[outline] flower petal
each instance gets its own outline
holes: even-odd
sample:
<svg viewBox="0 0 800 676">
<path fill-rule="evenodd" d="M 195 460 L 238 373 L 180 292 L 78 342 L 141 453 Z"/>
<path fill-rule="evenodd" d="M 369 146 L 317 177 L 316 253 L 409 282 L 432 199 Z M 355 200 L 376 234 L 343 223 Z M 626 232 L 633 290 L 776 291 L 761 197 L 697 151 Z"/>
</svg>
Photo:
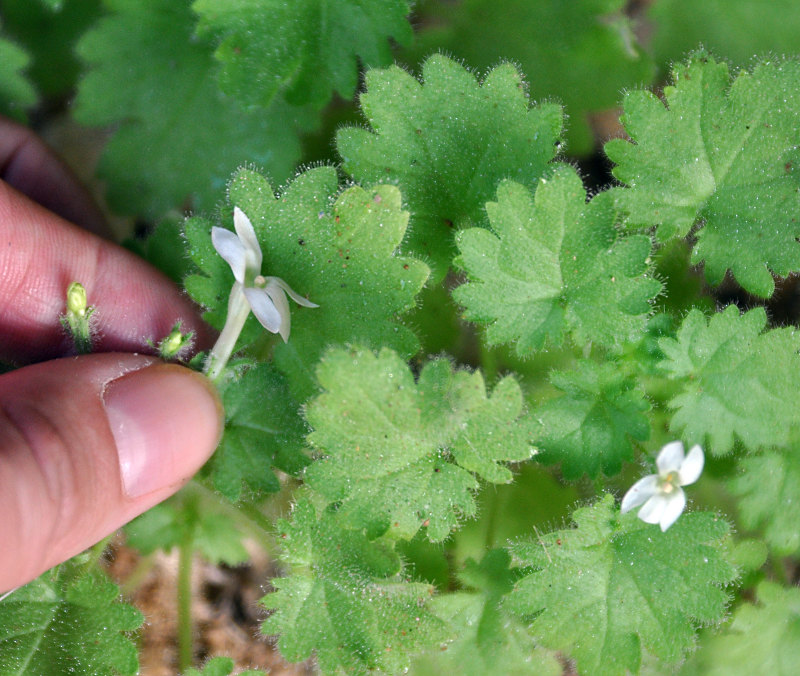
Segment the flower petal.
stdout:
<svg viewBox="0 0 800 676">
<path fill-rule="evenodd" d="M 674 441 L 667 444 L 662 448 L 657 457 L 656 462 L 659 472 L 662 476 L 674 471 L 679 471 L 684 458 L 684 449 L 682 441 Z"/>
<path fill-rule="evenodd" d="M 666 531 L 678 518 L 684 510 L 686 503 L 686 498 L 682 489 L 676 487 L 675 491 L 668 496 L 665 496 L 666 504 L 661 514 L 659 522 L 662 532 Z"/>
<path fill-rule="evenodd" d="M 704 465 L 704 455 L 702 449 L 699 445 L 695 445 L 691 449 L 679 469 L 679 483 L 681 486 L 693 483 L 697 480 L 702 472 Z"/>
<path fill-rule="evenodd" d="M 280 334 L 284 342 L 288 342 L 290 332 L 291 320 L 289 304 L 285 294 L 281 285 L 276 282 L 277 278 L 271 277 L 263 291 L 270 297 L 281 317 Z"/>
<path fill-rule="evenodd" d="M 277 333 L 281 330 L 282 316 L 270 297 L 264 289 L 256 288 L 245 288 L 244 293 L 251 308 L 258 321 L 269 331 L 273 333 Z"/>
<path fill-rule="evenodd" d="M 231 268 L 235 278 L 240 284 L 244 283 L 246 264 L 246 252 L 245 247 L 236 234 L 224 228 L 216 227 L 212 227 L 211 236 L 213 245 L 218 254 L 228 263 Z"/>
<path fill-rule="evenodd" d="M 656 524 L 661 522 L 664 512 L 668 509 L 669 498 L 659 492 L 649 499 L 638 513 L 638 517 L 647 523 Z"/>
<path fill-rule="evenodd" d="M 277 277 L 268 277 L 267 279 L 270 284 L 273 281 L 291 297 L 299 305 L 310 308 L 316 308 L 320 306 L 293 291 L 289 285 L 283 280 Z"/>
<path fill-rule="evenodd" d="M 623 498 L 621 505 L 621 513 L 625 513 L 647 501 L 658 492 L 658 479 L 657 475 L 648 475 L 635 483 L 627 492 Z"/>
<path fill-rule="evenodd" d="M 248 271 L 255 275 L 261 274 L 262 254 L 254 229 L 250 220 L 239 207 L 234 207 L 234 225 L 236 232 L 244 247 L 246 252 L 246 261 Z"/>
</svg>

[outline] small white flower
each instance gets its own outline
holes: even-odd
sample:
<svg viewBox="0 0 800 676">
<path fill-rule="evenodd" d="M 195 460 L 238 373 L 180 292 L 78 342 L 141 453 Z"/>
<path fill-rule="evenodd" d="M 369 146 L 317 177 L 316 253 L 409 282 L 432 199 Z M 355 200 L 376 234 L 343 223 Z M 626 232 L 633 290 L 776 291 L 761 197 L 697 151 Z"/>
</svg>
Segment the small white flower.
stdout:
<svg viewBox="0 0 800 676">
<path fill-rule="evenodd" d="M 686 499 L 682 486 L 694 483 L 699 477 L 704 467 L 704 453 L 699 445 L 693 446 L 688 455 L 684 456 L 683 442 L 675 441 L 665 445 L 659 453 L 656 460 L 659 474 L 649 475 L 634 484 L 628 491 L 622 500 L 621 513 L 625 513 L 638 506 L 643 505 L 638 514 L 639 518 L 648 523 L 660 525 L 662 531 L 666 531 L 677 519 L 685 508 Z"/>
<path fill-rule="evenodd" d="M 230 266 L 236 281 L 232 289 L 231 295 L 243 292 L 249 306 L 260 323 L 270 332 L 280 334 L 284 341 L 288 341 L 290 330 L 290 313 L 286 293 L 299 305 L 311 308 L 319 307 L 295 292 L 280 278 L 271 276 L 265 277 L 261 275 L 262 253 L 252 223 L 239 207 L 234 208 L 234 220 L 235 234 L 224 228 L 212 227 L 212 242 L 215 249 Z"/>
<path fill-rule="evenodd" d="M 286 294 L 300 305 L 311 308 L 319 306 L 294 292 L 281 278 L 261 275 L 262 253 L 251 220 L 236 206 L 234 212 L 235 233 L 223 228 L 213 227 L 211 235 L 213 247 L 230 266 L 236 280 L 230 293 L 226 323 L 215 345 L 210 352 L 205 371 L 211 379 L 215 379 L 222 371 L 229 358 L 250 311 L 268 331 L 280 334 L 284 341 L 288 341 L 291 324 L 289 306 Z"/>
</svg>

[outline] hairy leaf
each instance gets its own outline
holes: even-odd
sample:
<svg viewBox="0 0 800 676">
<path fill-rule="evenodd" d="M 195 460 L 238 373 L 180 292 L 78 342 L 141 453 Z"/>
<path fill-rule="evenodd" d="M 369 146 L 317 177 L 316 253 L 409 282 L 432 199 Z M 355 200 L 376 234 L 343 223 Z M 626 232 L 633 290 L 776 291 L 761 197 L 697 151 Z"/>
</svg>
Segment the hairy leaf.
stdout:
<svg viewBox="0 0 800 676">
<path fill-rule="evenodd" d="M 758 603 L 744 603 L 734 612 L 732 624 L 724 633 L 709 637 L 697 655 L 698 676 L 749 676 L 756 673 L 774 676 L 792 676 L 796 675 L 800 648 L 800 589 L 793 587 L 787 588 L 770 581 L 763 581 L 758 586 L 756 592 Z"/>
<path fill-rule="evenodd" d="M 448 361 L 436 360 L 425 365 L 417 383 L 405 362 L 395 353 L 384 348 L 377 356 L 370 351 L 337 349 L 326 354 L 318 368 L 318 380 L 326 391 L 308 404 L 306 416 L 313 429 L 307 440 L 323 457 L 306 469 L 307 482 L 330 501 L 337 501 L 340 518 L 377 536 L 388 530 L 399 537 L 411 538 L 421 526 L 427 526 L 428 537 L 434 541 L 443 540 L 457 524 L 457 515 L 472 516 L 476 510 L 472 493 L 479 487 L 473 473 L 495 483 L 511 481 L 512 475 L 502 462 L 526 460 L 533 454 L 527 423 L 522 419 L 522 392 L 512 377 L 501 380 L 489 398 L 481 374 L 454 370 Z"/>
<path fill-rule="evenodd" d="M 70 562 L 53 569 L 34 581 L 14 592 L 0 603 L 0 674 L 46 674 L 50 676 L 65 676 L 69 674 L 132 675 L 138 673 L 137 650 L 127 634 L 138 629 L 143 621 L 142 615 L 133 607 L 119 601 L 119 588 L 98 572 L 80 574 L 75 563 Z"/>
<path fill-rule="evenodd" d="M 800 549 L 800 531 L 797 526 L 800 521 L 800 464 L 797 457 L 797 449 L 793 448 L 784 454 L 771 452 L 760 455 L 743 458 L 738 462 L 742 473 L 730 482 L 731 491 L 740 498 L 738 504 L 743 526 L 748 529 L 762 528 L 765 540 L 773 551 L 780 555 L 796 554 Z"/>
<path fill-rule="evenodd" d="M 486 204 L 493 233 L 481 228 L 473 228 L 459 233 L 457 241 L 461 254 L 455 262 L 467 272 L 468 282 L 454 291 L 454 298 L 466 308 L 465 317 L 487 325 L 486 338 L 490 344 L 514 342 L 517 355 L 527 356 L 547 343 L 560 346 L 566 334 L 571 334 L 578 343 L 593 341 L 610 348 L 620 348 L 624 343 L 639 338 L 644 329 L 650 301 L 660 290 L 660 283 L 647 275 L 651 245 L 649 238 L 641 235 L 621 237 L 615 227 L 616 211 L 607 194 L 602 193 L 586 205 L 585 191 L 574 169 L 560 165 L 550 178 L 540 180 L 534 197 L 523 185 L 509 181 L 502 182 L 497 192 L 497 201 Z"/>
<path fill-rule="evenodd" d="M 470 558 L 459 576 L 464 586 L 475 591 L 453 593 L 437 597 L 430 604 L 431 610 L 451 627 L 451 640 L 444 646 L 436 648 L 415 661 L 412 673 L 416 676 L 437 676 L 444 674 L 455 676 L 483 676 L 491 673 L 512 676 L 559 676 L 564 670 L 553 654 L 535 645 L 519 619 L 510 616 L 500 605 L 501 599 L 512 589 L 517 573 L 509 569 L 510 556 L 506 550 L 490 550 L 479 564 Z"/>
<path fill-rule="evenodd" d="M 7 39 L 0 32 L 0 113 L 21 120 L 25 120 L 25 110 L 36 103 L 37 95 L 32 85 L 24 73 L 30 61 L 30 57 L 23 49 Z"/>
<path fill-rule="evenodd" d="M 82 67 L 74 49 L 78 39 L 101 15 L 101 0 L 4 0 L 0 0 L 0 15 L 6 30 L 30 55 L 31 62 L 25 71 L 36 89 L 46 100 L 71 96 Z"/>
<path fill-rule="evenodd" d="M 391 61 L 389 37 L 402 44 L 408 44 L 412 37 L 412 30 L 406 18 L 410 11 L 408 0 L 294 0 L 288 3 L 282 0 L 228 0 L 223 3 L 212 0 L 195 0 L 192 7 L 200 16 L 199 32 L 203 35 L 214 34 L 221 38 L 215 55 L 222 65 L 220 79 L 223 90 L 247 105 L 269 105 L 279 92 L 285 91 L 287 99 L 294 104 L 310 103 L 320 107 L 328 102 L 333 91 L 350 100 L 357 86 L 359 62 L 367 67 L 388 65 Z"/>
<path fill-rule="evenodd" d="M 679 432 L 688 445 L 698 443 L 718 456 L 730 452 L 736 437 L 750 450 L 787 445 L 795 428 L 800 424 L 800 411 L 793 400 L 796 392 L 800 391 L 800 337 L 790 328 L 773 329 L 763 333 L 767 316 L 761 307 L 740 315 L 737 307 L 732 305 L 708 319 L 698 310 L 692 310 L 685 318 L 675 338 L 661 338 L 659 344 L 666 357 L 659 367 L 671 378 L 682 384 L 682 388 L 669 402 L 669 407 L 676 410 L 669 427 Z"/>
<path fill-rule="evenodd" d="M 699 4 L 693 0 L 659 0 L 648 6 L 647 12 L 654 29 L 650 47 L 659 65 L 663 67 L 680 58 L 699 44 L 741 67 L 749 66 L 755 55 L 776 54 L 800 54 L 800 17 L 795 0 L 707 0 Z"/>
<path fill-rule="evenodd" d="M 445 276 L 453 254 L 453 229 L 484 223 L 484 203 L 493 196 L 500 180 L 509 177 L 533 187 L 555 154 L 564 116 L 559 106 L 550 104 L 532 107 L 519 71 L 507 63 L 490 72 L 482 82 L 456 62 L 436 54 L 424 62 L 421 82 L 398 67 L 369 71 L 366 76 L 367 91 L 361 95 L 361 107 L 373 129 L 344 128 L 337 134 L 337 146 L 346 170 L 359 181 L 369 183 L 386 181 L 398 184 L 413 216 L 406 247 L 432 265 L 434 280 Z"/>
<path fill-rule="evenodd" d="M 746 290 L 760 296 L 769 297 L 775 288 L 771 272 L 783 276 L 800 268 L 800 221 L 795 217 L 800 206 L 800 192 L 795 171 L 797 138 L 800 133 L 800 61 L 765 61 L 731 81 L 727 66 L 701 53 L 673 70 L 674 85 L 664 89 L 664 103 L 648 91 L 633 91 L 625 97 L 623 123 L 633 142 L 616 139 L 605 145 L 607 155 L 617 164 L 612 173 L 628 187 L 616 191 L 618 204 L 629 213 L 630 226 L 656 226 L 659 240 L 685 236 L 694 225 L 700 226 L 691 262 L 704 263 L 707 280 L 718 285 L 729 269 Z"/>
<path fill-rule="evenodd" d="M 530 77 L 530 96 L 536 101 L 553 100 L 562 102 L 569 117 L 566 133 L 568 151 L 574 154 L 587 154 L 594 145 L 588 114 L 615 108 L 621 90 L 650 82 L 654 72 L 653 64 L 637 44 L 631 21 L 624 13 L 625 0 L 503 0 L 501 12 L 494 0 L 467 0 L 456 3 L 445 0 L 421 2 L 419 46 L 414 52 L 426 54 L 440 49 L 479 70 L 487 69 L 506 59 L 516 64 Z"/>
<path fill-rule="evenodd" d="M 332 167 L 320 167 L 301 174 L 277 198 L 262 175 L 245 169 L 236 175 L 229 188 L 230 201 L 241 208 L 253 222 L 264 255 L 263 274 L 281 277 L 297 292 L 320 306 L 313 309 L 292 307 L 292 330 L 289 342 L 275 347 L 275 365 L 288 376 L 293 394 L 301 402 L 318 389 L 313 378 L 314 368 L 325 348 L 333 344 L 357 343 L 374 347 L 389 346 L 410 357 L 418 348 L 418 341 L 411 331 L 397 322 L 397 316 L 411 307 L 428 274 L 427 266 L 417 260 L 396 254 L 408 222 L 408 213 L 402 210 L 400 193 L 395 187 L 386 185 L 368 189 L 354 186 L 338 194 L 337 173 Z M 233 278 L 227 265 L 217 256 L 211 263 L 214 289 L 218 299 L 216 309 L 224 308 Z M 208 226 L 202 233 L 208 248 L 210 241 Z M 209 306 L 207 298 L 196 298 Z M 259 328 L 255 319 L 251 318 L 251 324 Z M 205 250 L 198 253 L 206 258 Z"/>
<path fill-rule="evenodd" d="M 248 161 L 267 168 L 278 181 L 289 176 L 301 154 L 296 129 L 312 124 L 317 115 L 276 100 L 270 108 L 244 109 L 237 101 L 220 95 L 213 76 L 214 62 L 211 43 L 193 36 L 194 19 L 187 0 L 106 0 L 111 13 L 102 19 L 79 41 L 77 51 L 91 67 L 79 84 L 74 116 L 81 123 L 91 125 L 119 125 L 104 152 L 98 171 L 108 184 L 108 197 L 115 209 L 160 218 L 167 209 L 207 208 L 215 204 L 230 173 Z"/>
<path fill-rule="evenodd" d="M 125 526 L 126 543 L 145 555 L 158 550 L 168 551 L 190 540 L 195 549 L 213 564 L 223 563 L 234 566 L 241 564 L 250 558 L 242 543 L 242 535 L 232 522 L 230 512 L 223 509 L 216 499 L 199 500 L 199 496 L 186 489 L 174 497 L 157 505 Z"/>
<path fill-rule="evenodd" d="M 272 467 L 296 476 L 308 462 L 303 450 L 303 436 L 306 430 L 298 414 L 299 405 L 290 394 L 286 378 L 271 365 L 262 363 L 246 371 L 240 379 L 225 384 L 222 395 L 226 416 L 224 434 L 216 451 L 203 470 L 204 474 L 210 474 L 214 488 L 232 501 L 240 499 L 243 484 L 254 493 L 269 493 L 279 491 L 280 485 Z"/>
<path fill-rule="evenodd" d="M 270 581 L 277 591 L 264 597 L 261 603 L 275 611 L 265 622 L 262 629 L 265 634 L 279 634 L 278 646 L 284 658 L 292 662 L 302 661 L 315 654 L 323 673 L 337 673 L 360 674 L 381 668 L 389 673 L 401 673 L 409 654 L 435 643 L 442 635 L 442 623 L 425 608 L 433 591 L 429 585 L 407 582 L 402 579 L 400 560 L 388 546 L 379 541 L 370 542 L 362 533 L 342 528 L 333 515 L 327 514 L 319 518 L 310 502 L 303 500 L 294 506 L 291 521 L 279 521 L 280 536 L 284 549 L 283 559 L 290 575 Z"/>
<path fill-rule="evenodd" d="M 635 386 L 634 380 L 623 373 L 613 363 L 597 364 L 581 360 L 574 371 L 554 373 L 550 380 L 564 395 L 548 401 L 536 408 L 536 418 L 541 422 L 541 431 L 534 439 L 543 452 L 540 460 L 546 463 L 560 462 L 565 478 L 576 478 L 585 473 L 594 478 L 601 469 L 608 477 L 619 472 L 623 462 L 633 458 L 631 440 L 644 441 L 649 437 L 650 423 L 645 413 L 650 407 L 643 395 Z"/>
<path fill-rule="evenodd" d="M 693 645 L 697 626 L 721 621 L 728 598 L 722 587 L 732 581 L 736 573 L 725 550 L 729 524 L 709 512 L 684 515 L 664 534 L 656 525 L 642 523 L 633 513 L 620 517 L 609 494 L 603 500 L 574 512 L 575 528 L 554 532 L 531 541 L 514 543 L 510 549 L 516 565 L 530 567 L 530 572 L 518 581 L 505 606 L 512 612 L 531 620 L 530 630 L 536 642 L 576 659 L 578 672 L 600 676 L 614 676 L 638 672 L 644 650 L 667 663 L 677 663 Z"/>
</svg>

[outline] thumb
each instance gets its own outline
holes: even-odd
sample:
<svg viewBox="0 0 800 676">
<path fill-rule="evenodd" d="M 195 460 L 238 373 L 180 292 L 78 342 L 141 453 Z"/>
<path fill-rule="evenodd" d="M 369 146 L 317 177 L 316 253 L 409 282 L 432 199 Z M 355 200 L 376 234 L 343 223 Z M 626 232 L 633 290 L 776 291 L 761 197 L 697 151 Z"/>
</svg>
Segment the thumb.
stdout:
<svg viewBox="0 0 800 676">
<path fill-rule="evenodd" d="M 25 583 L 51 567 L 84 550 L 142 512 L 171 495 L 197 471 L 214 450 L 222 430 L 222 408 L 212 385 L 202 376 L 180 366 L 164 364 L 152 358 L 127 354 L 97 354 L 36 364 L 0 376 L 0 543 L 0 592 Z"/>
</svg>

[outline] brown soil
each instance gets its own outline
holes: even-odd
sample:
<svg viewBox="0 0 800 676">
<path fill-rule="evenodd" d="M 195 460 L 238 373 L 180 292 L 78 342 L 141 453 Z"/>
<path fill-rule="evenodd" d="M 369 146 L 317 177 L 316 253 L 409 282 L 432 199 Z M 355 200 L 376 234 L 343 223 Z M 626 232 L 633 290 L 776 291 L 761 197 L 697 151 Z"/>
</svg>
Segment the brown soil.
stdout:
<svg viewBox="0 0 800 676">
<path fill-rule="evenodd" d="M 314 673 L 312 664 L 288 665 L 283 661 L 272 642 L 260 633 L 259 627 L 266 614 L 257 601 L 269 590 L 269 579 L 277 574 L 274 565 L 256 546 L 247 546 L 252 558 L 247 564 L 239 567 L 213 566 L 196 557 L 193 568 L 194 659 L 194 667 L 201 667 L 210 658 L 220 656 L 232 658 L 236 664 L 235 674 L 245 669 L 260 669 L 274 676 L 300 676 Z M 121 538 L 112 546 L 108 560 L 109 573 L 125 592 L 128 586 L 134 587 L 125 597 L 145 615 L 145 622 L 138 635 L 141 676 L 175 676 L 179 673 L 177 651 L 177 551 L 170 554 L 159 553 L 143 558 L 134 550 L 125 546 Z"/>
</svg>

